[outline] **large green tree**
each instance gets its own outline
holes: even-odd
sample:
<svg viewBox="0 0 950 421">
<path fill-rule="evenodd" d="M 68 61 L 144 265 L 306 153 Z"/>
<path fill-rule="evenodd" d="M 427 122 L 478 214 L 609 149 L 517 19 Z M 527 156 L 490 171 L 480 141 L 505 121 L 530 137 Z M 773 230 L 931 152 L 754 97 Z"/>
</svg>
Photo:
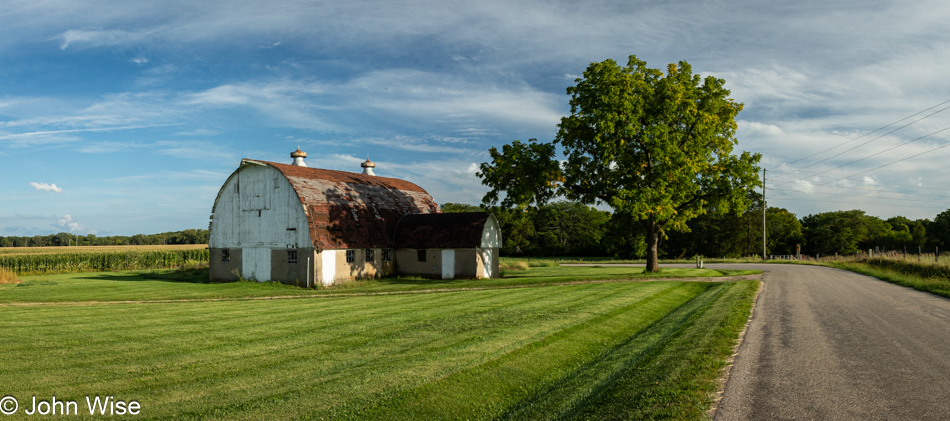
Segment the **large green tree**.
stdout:
<svg viewBox="0 0 950 421">
<path fill-rule="evenodd" d="M 941 250 L 950 251 L 950 209 L 949 209 L 942 212 L 936 216 L 931 224 L 927 234 L 930 239 L 930 246 L 937 247 Z"/>
<path fill-rule="evenodd" d="M 587 204 L 604 203 L 642 227 L 646 235 L 647 271 L 658 272 L 657 243 L 665 229 L 685 230 L 687 221 L 713 208 L 718 212 L 741 211 L 747 207 L 747 190 L 761 184 L 757 176 L 759 155 L 746 152 L 734 156 L 736 118 L 743 105 L 731 99 L 722 79 L 694 75 L 688 63 L 669 64 L 665 75 L 661 70 L 648 68 L 645 62 L 631 55 L 625 67 L 611 60 L 591 64 L 567 91 L 570 96 L 571 115 L 562 118 L 556 138 L 552 143 L 515 141 L 499 150 L 491 147 L 492 162 L 482 164 L 478 174 L 490 189 L 484 199 L 485 204 L 523 207 L 541 204 L 560 196 Z M 557 160 L 558 146 L 566 159 Z"/>
<path fill-rule="evenodd" d="M 804 240 L 802 229 L 802 225 L 796 215 L 783 208 L 768 207 L 767 220 L 768 233 L 767 242 L 769 254 L 788 255 L 796 254 L 797 246 L 801 244 Z"/>
<path fill-rule="evenodd" d="M 801 221 L 803 234 L 806 239 L 804 254 L 853 254 L 860 251 L 882 247 L 888 248 L 888 241 L 894 237 L 893 230 L 889 224 L 877 217 L 867 215 L 861 210 L 851 210 L 847 211 L 834 211 L 805 216 Z"/>
</svg>

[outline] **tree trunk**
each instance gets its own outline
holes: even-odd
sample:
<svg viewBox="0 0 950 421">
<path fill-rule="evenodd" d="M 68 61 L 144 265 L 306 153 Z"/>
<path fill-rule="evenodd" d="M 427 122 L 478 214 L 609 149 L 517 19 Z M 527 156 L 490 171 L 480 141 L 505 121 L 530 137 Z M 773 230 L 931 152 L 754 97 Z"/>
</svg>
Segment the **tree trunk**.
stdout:
<svg viewBox="0 0 950 421">
<path fill-rule="evenodd" d="M 647 233 L 647 246 L 646 265 L 645 272 L 652 273 L 659 272 L 658 257 L 658 243 L 659 225 L 650 220 L 642 221 Z"/>
</svg>

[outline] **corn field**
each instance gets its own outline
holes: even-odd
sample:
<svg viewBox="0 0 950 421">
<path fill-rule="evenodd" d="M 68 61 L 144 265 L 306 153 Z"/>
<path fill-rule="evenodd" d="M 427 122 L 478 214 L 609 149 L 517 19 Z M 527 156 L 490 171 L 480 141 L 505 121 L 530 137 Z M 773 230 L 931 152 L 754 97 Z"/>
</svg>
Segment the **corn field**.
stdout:
<svg viewBox="0 0 950 421">
<path fill-rule="evenodd" d="M 4 268 L 20 275 L 65 273 L 174 268 L 192 262 L 208 262 L 210 252 L 206 249 L 154 250 L 131 250 L 92 252 L 69 252 L 38 254 L 0 254 L 0 268 Z"/>
</svg>

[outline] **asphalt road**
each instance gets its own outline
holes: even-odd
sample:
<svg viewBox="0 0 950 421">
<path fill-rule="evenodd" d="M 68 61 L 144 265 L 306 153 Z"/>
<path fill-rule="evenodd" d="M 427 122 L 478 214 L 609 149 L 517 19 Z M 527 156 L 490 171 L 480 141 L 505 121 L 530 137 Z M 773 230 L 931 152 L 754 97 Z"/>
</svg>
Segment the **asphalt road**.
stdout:
<svg viewBox="0 0 950 421">
<path fill-rule="evenodd" d="M 793 419 L 836 420 L 905 420 L 950 419 L 950 300 L 849 272 L 825 267 L 797 265 L 708 265 L 714 267 L 762 269 L 766 272 L 750 325 L 740 346 L 723 395 L 714 416 L 714 420 L 770 420 Z"/>
</svg>

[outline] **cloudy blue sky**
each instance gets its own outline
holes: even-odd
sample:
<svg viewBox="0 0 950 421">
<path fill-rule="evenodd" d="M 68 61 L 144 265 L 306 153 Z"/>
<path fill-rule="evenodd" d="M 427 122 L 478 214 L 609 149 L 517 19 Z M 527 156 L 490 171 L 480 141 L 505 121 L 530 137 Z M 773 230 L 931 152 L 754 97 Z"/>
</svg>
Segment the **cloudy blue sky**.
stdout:
<svg viewBox="0 0 950 421">
<path fill-rule="evenodd" d="M 308 165 L 355 172 L 367 156 L 378 164 L 377 174 L 408 179 L 426 188 L 438 202 L 478 203 L 485 190 L 474 175 L 477 164 L 487 160 L 487 149 L 518 139 L 552 139 L 560 117 L 569 112 L 565 90 L 590 62 L 635 54 L 656 69 L 684 59 L 699 73 L 721 77 L 746 109 L 739 115 L 739 148 L 762 153 L 769 176 L 771 204 L 799 214 L 858 208 L 882 217 L 932 218 L 950 205 L 950 135 L 949 99 L 950 5 L 939 1 L 587 1 L 211 1 L 6 0 L 0 12 L 0 235 L 37 235 L 69 230 L 100 235 L 125 235 L 206 227 L 217 190 L 244 157 L 284 162 L 298 145 L 309 154 Z"/>
</svg>

